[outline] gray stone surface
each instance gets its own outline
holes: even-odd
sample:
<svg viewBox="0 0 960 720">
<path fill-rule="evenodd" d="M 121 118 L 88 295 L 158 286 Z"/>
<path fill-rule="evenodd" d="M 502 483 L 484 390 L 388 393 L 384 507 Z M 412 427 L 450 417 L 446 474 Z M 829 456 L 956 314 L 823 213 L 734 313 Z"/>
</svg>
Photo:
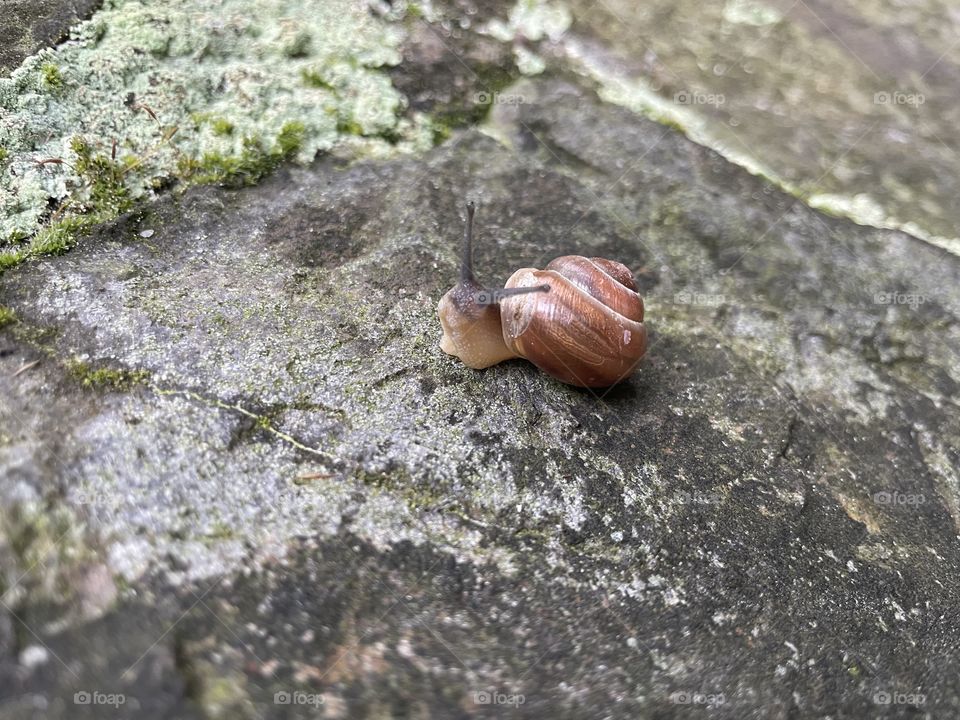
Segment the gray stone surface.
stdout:
<svg viewBox="0 0 960 720">
<path fill-rule="evenodd" d="M 822 215 L 676 131 L 600 100 L 586 80 L 558 69 L 503 89 L 524 102 L 496 104 L 485 122 L 473 118 L 425 156 L 349 163 L 326 156 L 307 169 L 284 169 L 253 189 L 195 188 L 138 209 L 85 238 L 69 254 L 28 263 L 2 276 L 0 300 L 18 319 L 0 330 L 0 590 L 0 714 L 4 717 L 652 717 L 950 717 L 960 713 L 958 672 L 960 372 L 960 264 L 955 256 L 910 236 Z M 615 258 L 634 269 L 647 303 L 650 353 L 634 379 L 605 393 L 566 388 L 522 361 L 473 372 L 439 351 L 435 304 L 454 279 L 465 197 L 478 201 L 477 271 L 494 284 L 518 268 L 571 252 Z M 419 26 L 393 82 L 427 111 L 463 112 L 503 50 L 492 40 Z M 75 704 L 75 692 L 123 693 L 120 708 Z M 478 703 L 484 691 L 521 704 Z"/>
<path fill-rule="evenodd" d="M 70 27 L 79 20 L 87 18 L 101 3 L 96 0 L 4 0 L 0 4 L 1 19 L 0 24 L 0 70 L 9 71 L 16 67 L 23 59 L 41 48 L 52 45 L 66 38 Z"/>
<path fill-rule="evenodd" d="M 574 0 L 574 26 L 559 46 L 564 54 L 587 58 L 588 65 L 608 68 L 617 81 L 642 84 L 666 99 L 677 100 L 703 125 L 702 134 L 726 154 L 746 157 L 825 207 L 844 214 L 852 209 L 872 225 L 891 219 L 931 234 L 956 239 L 960 215 L 956 182 L 959 157 L 957 136 L 960 47 L 956 42 L 960 16 L 952 5 L 936 0 L 905 3 L 856 0 L 839 5 L 821 0 L 729 0 L 707 3 L 690 0 L 656 0 L 639 4 L 629 0 Z"/>
</svg>

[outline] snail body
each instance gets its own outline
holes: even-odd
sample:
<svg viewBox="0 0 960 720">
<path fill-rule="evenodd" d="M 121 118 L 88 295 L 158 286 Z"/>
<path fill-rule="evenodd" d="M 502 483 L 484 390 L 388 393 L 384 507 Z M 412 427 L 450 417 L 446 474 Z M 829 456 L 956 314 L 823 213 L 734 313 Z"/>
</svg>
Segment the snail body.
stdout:
<svg viewBox="0 0 960 720">
<path fill-rule="evenodd" d="M 565 383 L 583 387 L 604 387 L 616 384 L 630 376 L 645 353 L 647 343 L 643 303 L 630 270 L 621 263 L 606 259 L 568 255 L 553 260 L 544 269 L 522 268 L 511 276 L 503 289 L 487 289 L 476 280 L 472 267 L 472 226 L 475 206 L 468 203 L 460 280 L 439 302 L 438 313 L 443 331 L 440 349 L 459 358 L 469 367 L 481 369 L 512 358 L 525 358 L 545 372 Z"/>
</svg>

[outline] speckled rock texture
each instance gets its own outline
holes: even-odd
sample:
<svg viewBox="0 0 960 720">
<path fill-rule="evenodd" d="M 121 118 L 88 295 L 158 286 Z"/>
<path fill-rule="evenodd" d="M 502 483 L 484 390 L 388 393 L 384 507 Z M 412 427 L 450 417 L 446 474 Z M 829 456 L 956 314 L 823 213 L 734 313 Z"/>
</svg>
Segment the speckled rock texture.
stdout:
<svg viewBox="0 0 960 720">
<path fill-rule="evenodd" d="M 0 277 L 0 718 L 683 718 L 951 717 L 960 715 L 960 411 L 960 260 L 948 250 L 910 235 L 826 215 L 680 132 L 606 100 L 595 82 L 540 48 L 544 71 L 522 78 L 516 44 L 457 28 L 429 14 L 411 21 L 391 81 L 416 111 L 457 120 L 430 151 L 387 159 L 320 155 L 309 167 L 284 167 L 253 188 L 193 187 L 142 205 L 88 234 L 64 256 L 28 260 Z M 455 280 L 465 197 L 477 201 L 476 271 L 491 284 L 568 252 L 609 257 L 631 267 L 646 300 L 650 350 L 635 377 L 608 391 L 564 387 L 521 360 L 474 372 L 440 351 L 436 303 Z M 496 101 L 475 110 L 497 66 Z M 506 8 L 483 6 L 474 21 L 507 16 Z"/>
<path fill-rule="evenodd" d="M 78 21 L 87 17 L 101 4 L 98 0 L 3 0 L 0 9 L 4 17 L 0 25 L 0 70 L 8 71 L 16 67 L 24 58 L 42 48 L 56 43 L 66 38 L 70 27 Z"/>
</svg>

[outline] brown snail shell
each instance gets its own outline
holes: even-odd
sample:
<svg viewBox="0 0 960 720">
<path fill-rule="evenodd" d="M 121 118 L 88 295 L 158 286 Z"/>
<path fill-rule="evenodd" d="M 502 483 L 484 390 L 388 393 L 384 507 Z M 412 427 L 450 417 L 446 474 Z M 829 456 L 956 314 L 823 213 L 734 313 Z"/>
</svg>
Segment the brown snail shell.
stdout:
<svg viewBox="0 0 960 720">
<path fill-rule="evenodd" d="M 577 256 L 564 256 L 554 260 L 543 270 L 525 268 L 518 271 L 507 281 L 506 287 L 526 287 L 546 284 L 551 287 L 548 293 L 532 293 L 505 298 L 499 305 L 504 344 L 517 356 L 525 358 L 547 373 L 566 383 L 588 387 L 602 387 L 616 384 L 630 375 L 646 351 L 647 335 L 643 322 L 644 307 L 629 270 L 621 264 L 610 260 Z M 625 284 L 617 276 L 630 283 Z"/>
<path fill-rule="evenodd" d="M 473 276 L 471 256 L 473 206 L 470 202 L 464 245 L 464 255 L 460 282 L 441 299 L 438 312 L 444 332 L 440 347 L 473 368 L 484 368 L 510 358 L 523 357 L 562 382 L 583 387 L 603 387 L 615 384 L 630 376 L 646 351 L 647 342 L 643 303 L 630 270 L 621 263 L 602 258 L 590 258 L 572 255 L 554 259 L 545 269 L 523 268 L 513 274 L 502 291 L 485 289 Z"/>
</svg>

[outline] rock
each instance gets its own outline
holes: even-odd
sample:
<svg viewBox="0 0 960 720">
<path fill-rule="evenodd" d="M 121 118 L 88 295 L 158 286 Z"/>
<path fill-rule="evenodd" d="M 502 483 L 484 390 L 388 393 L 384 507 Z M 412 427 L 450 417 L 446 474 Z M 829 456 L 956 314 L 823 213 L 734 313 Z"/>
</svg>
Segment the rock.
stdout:
<svg viewBox="0 0 960 720">
<path fill-rule="evenodd" d="M 817 717 L 922 712 L 945 718 L 958 713 L 960 466 L 958 259 L 921 239 L 824 215 L 677 131 L 602 99 L 584 78 L 554 68 L 499 90 L 523 102 L 495 104 L 428 153 L 352 162 L 323 156 L 308 168 L 286 168 L 251 188 L 197 187 L 142 207 L 91 233 L 66 255 L 30 261 L 2 276 L 0 303 L 16 318 L 0 329 L 0 489 L 4 497 L 3 584 L 23 586 L 8 608 L 48 649 L 52 659 L 27 674 L 9 642 L 0 663 L 0 687 L 13 718 L 41 715 L 26 698 L 43 698 L 45 717 L 94 717 L 105 708 L 74 703 L 74 692 L 101 693 L 118 717 L 229 715 L 260 717 L 686 717 L 694 704 L 718 717 Z M 474 372 L 440 351 L 436 301 L 456 279 L 463 201 L 478 200 L 476 269 L 490 284 L 565 253 L 608 256 L 631 266 L 645 296 L 651 341 L 648 357 L 629 383 L 598 393 L 562 386 L 521 360 Z M 465 69 L 451 70 L 451 95 L 432 85 L 414 59 L 391 72 L 398 87 L 415 88 L 423 110 L 466 106 L 475 89 Z M 86 622 L 64 611 L 78 592 L 94 604 Z M 92 567 L 85 590 L 69 585 L 79 567 Z M 430 44 L 429 67 L 445 52 Z M 118 577 L 110 584 L 92 556 Z M 440 34 L 447 53 L 461 46 Z"/>
<path fill-rule="evenodd" d="M 374 16 L 364 4 L 343 0 L 297 6 L 277 0 L 191 0 L 154 4 L 117 0 L 74 29 L 71 42 L 33 54 L 0 83 L 0 161 L 5 169 L 0 175 L 0 270 L 16 265 L 27 256 L 70 247 L 77 230 L 106 222 L 174 185 L 189 183 L 251 185 L 286 161 L 308 163 L 320 152 L 376 155 L 430 148 L 433 125 L 416 112 L 401 118 L 406 103 L 382 68 L 399 62 L 400 29 Z"/>
<path fill-rule="evenodd" d="M 8 71 L 14 68 L 26 57 L 42 47 L 56 43 L 66 38 L 70 27 L 78 21 L 87 17 L 100 5 L 99 0 L 75 0 L 68 2 L 61 0 L 14 0 L 4 3 L 4 17 L 0 27 L 0 70 Z"/>
<path fill-rule="evenodd" d="M 570 0 L 577 21 L 557 50 L 600 84 L 605 98 L 656 115 L 665 115 L 684 126 L 686 131 L 740 163 L 755 167 L 829 213 L 853 217 L 863 223 L 903 227 L 960 250 L 956 177 L 958 156 L 955 135 L 960 52 L 955 43 L 957 18 L 924 1 L 899 8 L 857 1 L 840 8 L 824 0 L 793 3 L 786 0 L 728 0 L 709 4 L 690 0 L 661 0 L 640 4 L 625 0 L 610 0 L 598 5 L 586 0 Z"/>
</svg>

